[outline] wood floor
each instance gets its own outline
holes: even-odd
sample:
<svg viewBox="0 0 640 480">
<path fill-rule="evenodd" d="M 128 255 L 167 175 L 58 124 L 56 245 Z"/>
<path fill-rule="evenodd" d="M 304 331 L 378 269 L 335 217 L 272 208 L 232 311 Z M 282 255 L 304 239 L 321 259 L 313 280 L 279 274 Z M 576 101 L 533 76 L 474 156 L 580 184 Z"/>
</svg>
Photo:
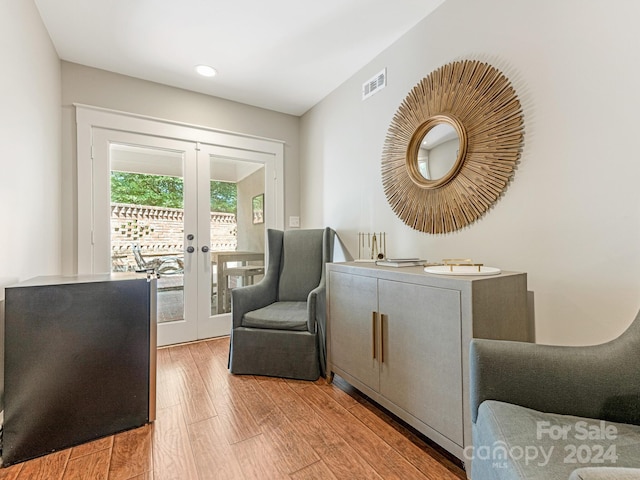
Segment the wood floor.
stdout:
<svg viewBox="0 0 640 480">
<path fill-rule="evenodd" d="M 115 480 L 296 479 L 367 479 L 421 479 L 442 480 L 467 478 L 458 463 L 402 426 L 339 379 L 329 386 L 323 379 L 307 382 L 261 377 L 229 375 L 227 368 L 228 337 L 158 349 L 158 411 L 155 423 L 0 470 L 0 480 L 52 480 L 93 479 Z"/>
</svg>

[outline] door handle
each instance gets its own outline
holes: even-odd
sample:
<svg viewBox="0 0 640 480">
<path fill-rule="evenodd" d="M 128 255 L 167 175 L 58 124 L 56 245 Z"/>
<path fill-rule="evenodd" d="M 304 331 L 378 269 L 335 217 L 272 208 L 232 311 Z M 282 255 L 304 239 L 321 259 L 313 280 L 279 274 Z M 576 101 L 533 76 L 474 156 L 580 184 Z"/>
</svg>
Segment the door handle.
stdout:
<svg viewBox="0 0 640 480">
<path fill-rule="evenodd" d="M 188 246 L 186 249 L 187 253 L 193 253 L 195 250 L 196 249 L 192 246 Z"/>
<path fill-rule="evenodd" d="M 204 254 L 205 253 L 209 252 L 210 248 L 209 246 L 202 246 L 201 250 Z"/>
</svg>

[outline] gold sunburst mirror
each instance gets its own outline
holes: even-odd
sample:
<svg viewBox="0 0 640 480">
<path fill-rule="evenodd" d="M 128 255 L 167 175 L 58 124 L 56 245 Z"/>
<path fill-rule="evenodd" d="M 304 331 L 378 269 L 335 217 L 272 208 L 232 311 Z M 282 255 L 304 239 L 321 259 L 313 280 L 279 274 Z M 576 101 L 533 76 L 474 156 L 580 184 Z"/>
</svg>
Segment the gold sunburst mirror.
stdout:
<svg viewBox="0 0 640 480">
<path fill-rule="evenodd" d="M 503 192 L 512 176 L 523 145 L 523 116 L 519 100 L 508 79 L 494 67 L 478 61 L 460 61 L 445 65 L 434 71 L 413 88 L 398 109 L 389 127 L 382 156 L 382 177 L 385 194 L 394 212 L 410 227 L 426 233 L 448 233 L 459 229 L 473 222 L 485 213 Z"/>
</svg>

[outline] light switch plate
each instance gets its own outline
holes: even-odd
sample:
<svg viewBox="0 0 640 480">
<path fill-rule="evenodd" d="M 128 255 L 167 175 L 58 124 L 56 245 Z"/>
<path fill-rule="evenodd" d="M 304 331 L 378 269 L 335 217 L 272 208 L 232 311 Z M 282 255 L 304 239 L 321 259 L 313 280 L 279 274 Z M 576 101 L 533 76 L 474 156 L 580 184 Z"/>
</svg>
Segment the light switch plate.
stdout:
<svg viewBox="0 0 640 480">
<path fill-rule="evenodd" d="M 300 217 L 298 216 L 290 216 L 289 219 L 289 227 L 294 227 L 299 228 L 300 226 Z"/>
</svg>

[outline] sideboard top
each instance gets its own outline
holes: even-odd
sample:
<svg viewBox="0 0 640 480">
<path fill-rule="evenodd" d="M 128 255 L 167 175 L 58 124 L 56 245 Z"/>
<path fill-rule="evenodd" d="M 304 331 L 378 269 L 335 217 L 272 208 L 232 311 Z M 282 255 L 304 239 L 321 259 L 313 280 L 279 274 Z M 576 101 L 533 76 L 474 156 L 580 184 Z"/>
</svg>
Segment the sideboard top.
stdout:
<svg viewBox="0 0 640 480">
<path fill-rule="evenodd" d="M 425 284 L 440 284 L 441 286 L 467 284 L 469 285 L 475 282 L 490 281 L 490 280 L 516 276 L 526 276 L 526 272 L 504 271 L 496 275 L 470 275 L 466 276 L 454 275 L 445 275 L 431 274 L 424 271 L 424 267 L 420 266 L 410 267 L 392 267 L 380 266 L 367 262 L 341 262 L 327 264 L 327 271 L 333 271 L 354 274 L 405 282 L 409 282 Z"/>
</svg>

